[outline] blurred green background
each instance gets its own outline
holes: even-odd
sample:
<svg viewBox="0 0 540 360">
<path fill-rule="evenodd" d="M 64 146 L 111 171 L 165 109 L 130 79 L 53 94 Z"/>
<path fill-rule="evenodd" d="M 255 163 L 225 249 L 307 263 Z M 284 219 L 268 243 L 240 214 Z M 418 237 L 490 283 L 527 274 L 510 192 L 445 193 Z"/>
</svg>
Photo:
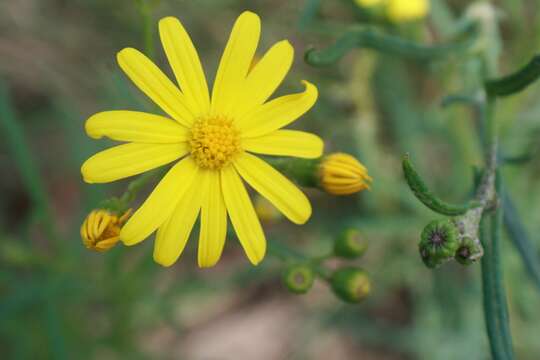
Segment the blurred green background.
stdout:
<svg viewBox="0 0 540 360">
<path fill-rule="evenodd" d="M 372 295 L 361 305 L 345 305 L 334 297 L 325 283 L 318 282 L 309 294 L 298 297 L 287 292 L 279 281 L 283 265 L 270 254 L 260 266 L 251 268 L 233 236 L 228 240 L 222 260 L 213 270 L 197 269 L 195 237 L 174 267 L 165 269 L 152 262 L 152 239 L 131 249 L 120 245 L 105 254 L 89 252 L 81 243 L 78 230 L 86 214 L 107 196 L 120 195 L 128 181 L 104 185 L 85 185 L 80 177 L 80 165 L 87 157 L 112 143 L 88 139 L 83 130 L 84 121 L 95 112 L 113 109 L 157 110 L 129 82 L 115 63 L 115 53 L 127 45 L 143 50 L 145 22 L 134 0 L 0 0 L 0 357 L 4 359 L 333 359 L 487 359 L 489 354 L 481 306 L 481 289 L 479 264 L 465 268 L 453 263 L 433 271 L 424 267 L 416 251 L 419 235 L 426 222 L 437 217 L 417 202 L 402 180 L 400 158 L 408 151 L 431 186 L 447 200 L 463 200 L 472 188 L 472 167 L 482 160 L 472 112 L 465 107 L 440 108 L 440 100 L 446 95 L 472 88 L 477 82 L 478 65 L 472 56 L 455 56 L 425 65 L 364 50 L 354 50 L 335 65 L 317 69 L 303 63 L 303 52 L 310 47 L 322 48 L 360 21 L 352 1 L 256 0 L 161 0 L 154 9 L 151 25 L 156 45 L 154 60 L 170 73 L 157 37 L 157 19 L 168 14 L 179 17 L 190 33 L 200 53 L 208 76 L 211 80 L 232 24 L 240 12 L 249 8 L 262 16 L 263 30 L 259 54 L 275 42 L 287 37 L 296 49 L 295 65 L 279 92 L 299 91 L 301 78 L 316 83 L 321 96 L 315 107 L 293 126 L 319 134 L 325 141 L 327 151 L 344 151 L 357 155 L 375 178 L 372 191 L 341 199 L 313 190 L 306 190 L 315 207 L 312 219 L 302 228 L 281 220 L 263 224 L 268 237 L 307 255 L 328 252 L 336 235 L 346 227 L 357 227 L 369 241 L 370 249 L 358 264 L 367 270 L 372 280 Z M 511 242 L 503 241 L 503 261 L 517 359 L 540 359 L 540 292 L 529 279 Z M 540 6 L 537 0 L 502 0 L 492 2 L 500 9 L 502 43 L 501 72 L 506 73 L 525 63 L 540 47 Z M 540 131 L 540 86 L 534 85 L 522 94 L 503 101 L 498 108 L 504 154 L 517 155 L 537 150 Z M 507 187 L 539 249 L 540 215 L 540 163 L 535 155 L 528 164 L 503 169 Z M 470 1 L 433 0 L 430 18 L 413 26 L 388 30 L 424 43 L 438 43 L 449 35 Z"/>
</svg>

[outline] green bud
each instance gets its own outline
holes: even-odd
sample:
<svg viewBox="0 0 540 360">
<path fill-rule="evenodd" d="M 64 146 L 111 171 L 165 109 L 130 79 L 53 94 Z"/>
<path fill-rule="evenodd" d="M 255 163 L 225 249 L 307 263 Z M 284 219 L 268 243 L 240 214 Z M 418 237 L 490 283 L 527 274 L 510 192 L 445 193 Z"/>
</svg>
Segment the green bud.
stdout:
<svg viewBox="0 0 540 360">
<path fill-rule="evenodd" d="M 286 269 L 283 275 L 283 281 L 286 286 L 288 290 L 296 294 L 303 294 L 309 291 L 313 285 L 314 279 L 314 274 L 312 268 L 306 265 L 293 265 Z"/>
<path fill-rule="evenodd" d="M 421 236 L 421 240 L 419 244 L 419 251 L 423 261 L 428 268 L 433 268 L 441 264 L 448 259 L 453 258 L 459 246 L 458 237 L 458 230 L 455 224 L 450 220 L 435 220 L 428 224 L 424 229 Z"/>
<path fill-rule="evenodd" d="M 476 242 L 472 239 L 468 237 L 464 237 L 455 254 L 455 260 L 463 265 L 470 265 L 481 257 L 482 250 Z"/>
<path fill-rule="evenodd" d="M 332 275 L 330 281 L 331 286 L 336 296 L 346 302 L 353 303 L 358 303 L 364 299 L 370 292 L 371 284 L 368 276 L 364 270 L 352 267 L 345 267 L 335 271 Z"/>
<path fill-rule="evenodd" d="M 337 238 L 334 244 L 334 254 L 339 257 L 350 259 L 354 259 L 360 257 L 364 254 L 367 249 L 368 245 L 365 239 L 361 235 L 359 231 L 355 229 L 347 229 Z"/>
</svg>

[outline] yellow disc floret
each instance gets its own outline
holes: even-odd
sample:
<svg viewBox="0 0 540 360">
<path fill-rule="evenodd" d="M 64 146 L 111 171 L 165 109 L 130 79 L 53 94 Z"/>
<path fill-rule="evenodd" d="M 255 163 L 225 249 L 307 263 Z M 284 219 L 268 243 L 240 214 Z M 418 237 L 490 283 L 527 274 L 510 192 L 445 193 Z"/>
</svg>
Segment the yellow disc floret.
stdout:
<svg viewBox="0 0 540 360">
<path fill-rule="evenodd" d="M 192 127 L 191 132 L 191 137 L 189 142 L 191 149 L 191 154 L 199 166 L 203 168 L 215 170 L 220 169 L 226 165 L 241 151 L 240 142 L 240 136 L 238 131 L 234 126 L 231 120 L 220 117 L 211 117 L 197 120 Z"/>
</svg>

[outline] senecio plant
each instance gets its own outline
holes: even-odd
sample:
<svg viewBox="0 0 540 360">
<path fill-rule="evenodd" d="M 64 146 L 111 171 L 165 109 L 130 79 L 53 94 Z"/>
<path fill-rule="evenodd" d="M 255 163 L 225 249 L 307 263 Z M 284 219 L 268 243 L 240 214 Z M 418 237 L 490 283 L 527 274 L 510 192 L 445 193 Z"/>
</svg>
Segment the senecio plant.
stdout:
<svg viewBox="0 0 540 360">
<path fill-rule="evenodd" d="M 317 86 L 303 80 L 305 91 L 268 100 L 289 72 L 294 56 L 293 46 L 286 40 L 276 43 L 254 64 L 254 58 L 261 31 L 261 20 L 255 13 L 247 11 L 239 16 L 234 25 L 220 62 L 211 93 L 197 52 L 186 30 L 177 18 L 167 17 L 159 20 L 159 33 L 164 50 L 177 81 L 177 86 L 144 54 L 134 48 L 125 48 L 117 54 L 118 65 L 131 81 L 157 105 L 162 109 L 167 116 L 127 110 L 104 111 L 91 116 L 85 123 L 85 130 L 90 137 L 97 139 L 104 137 L 125 143 L 95 154 L 83 164 L 81 170 L 84 181 L 88 183 L 107 183 L 136 175 L 143 174 L 131 183 L 122 197 L 106 200 L 102 207 L 91 212 L 81 227 L 81 236 L 85 247 L 104 252 L 120 242 L 129 246 L 137 244 L 156 232 L 153 259 L 165 267 L 173 265 L 183 252 L 195 222 L 199 217 L 198 261 L 199 267 L 213 267 L 220 259 L 225 243 L 229 219 L 249 261 L 255 266 L 262 261 L 267 251 L 267 242 L 255 209 L 244 184 L 248 184 L 295 224 L 305 224 L 313 212 L 309 200 L 300 189 L 283 175 L 279 170 L 295 179 L 300 185 L 318 187 L 333 195 L 348 195 L 367 189 L 371 180 L 365 167 L 351 155 L 340 153 L 323 156 L 323 142 L 318 136 L 301 131 L 281 129 L 304 115 L 315 103 L 318 95 Z M 320 264 L 331 255 L 314 259 L 283 259 L 288 262 L 283 281 L 294 293 L 304 293 L 310 289 L 315 273 L 331 283 L 337 295 L 350 302 L 358 302 L 369 292 L 369 280 L 362 270 L 351 268 L 346 272 L 330 272 Z M 132 204 L 141 188 L 154 177 L 162 178 L 140 207 L 132 212 Z M 164 172 L 159 168 L 171 163 L 171 167 Z M 273 156 L 265 161 L 257 155 Z"/>
<path fill-rule="evenodd" d="M 83 179 L 89 183 L 106 183 L 140 174 L 121 197 L 108 199 L 88 216 L 80 229 L 85 247 L 104 252 L 119 242 L 133 246 L 155 233 L 154 260 L 164 266 L 172 266 L 182 253 L 195 222 L 199 217 L 198 265 L 209 268 L 218 262 L 224 247 L 229 220 L 250 262 L 255 265 L 262 261 L 267 251 L 284 261 L 283 282 L 292 293 L 303 294 L 311 289 L 315 276 L 326 281 L 337 296 L 345 302 L 359 302 L 370 292 L 371 284 L 365 270 L 349 265 L 328 268 L 325 261 L 331 258 L 341 259 L 338 263 L 359 259 L 366 252 L 367 242 L 357 229 L 344 229 L 336 238 L 331 252 L 312 259 L 273 241 L 267 241 L 244 182 L 273 204 L 283 215 L 296 224 L 305 224 L 312 212 L 310 202 L 297 186 L 318 188 L 332 195 L 350 195 L 369 188 L 371 181 L 366 168 L 353 156 L 341 153 L 323 154 L 323 142 L 318 136 L 300 131 L 283 129 L 315 105 L 318 93 L 315 85 L 303 80 L 304 92 L 269 99 L 291 68 L 294 51 L 289 41 L 279 41 L 258 61 L 254 61 L 260 33 L 260 18 L 252 12 L 243 12 L 235 23 L 221 59 L 211 93 L 194 44 L 178 19 L 167 16 L 159 22 L 159 34 L 167 58 L 177 81 L 176 85 L 147 57 L 135 49 L 127 48 L 119 52 L 117 57 L 120 67 L 136 86 L 160 107 L 167 116 L 131 111 L 105 111 L 92 116 L 86 122 L 86 131 L 91 138 L 105 137 L 126 143 L 95 154 L 82 165 Z M 503 218 L 528 267 L 534 270 L 528 243 L 511 202 L 504 190 L 499 168 L 506 161 L 499 148 L 496 104 L 505 97 L 519 93 L 540 76 L 540 59 L 536 58 L 515 73 L 502 77 L 498 74 L 499 39 L 496 10 L 487 2 L 472 3 L 460 22 L 460 26 L 444 44 L 421 44 L 397 35 L 395 29 L 421 20 L 429 13 L 430 3 L 426 0 L 351 0 L 356 15 L 366 23 L 365 27 L 356 25 L 324 49 L 310 49 L 304 55 L 305 63 L 317 67 L 333 65 L 353 48 L 369 49 L 400 58 L 425 62 L 445 59 L 458 54 L 481 62 L 482 78 L 473 91 L 445 97 L 443 106 L 459 104 L 474 107 L 479 125 L 478 135 L 483 145 L 484 162 L 471 181 L 474 185 L 471 198 L 463 204 L 449 204 L 431 191 L 415 168 L 409 154 L 403 157 L 402 165 L 406 183 L 418 200 L 439 215 L 421 231 L 418 247 L 421 261 L 429 268 L 436 268 L 452 260 L 466 266 L 481 262 L 485 319 L 493 359 L 513 359 L 513 353 L 500 257 L 500 241 Z M 143 204 L 133 211 L 133 204 L 141 188 L 155 177 L 162 178 Z M 311 14 L 315 14 L 319 1 L 309 1 Z M 171 163 L 171 167 L 163 171 L 163 166 Z"/>
</svg>

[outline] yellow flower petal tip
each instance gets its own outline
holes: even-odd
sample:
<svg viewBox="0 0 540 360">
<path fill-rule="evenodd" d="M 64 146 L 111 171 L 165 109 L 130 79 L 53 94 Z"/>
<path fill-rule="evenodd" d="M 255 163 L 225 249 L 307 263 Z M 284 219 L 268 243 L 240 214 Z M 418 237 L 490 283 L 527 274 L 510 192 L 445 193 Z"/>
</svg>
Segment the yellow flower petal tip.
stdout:
<svg viewBox="0 0 540 360">
<path fill-rule="evenodd" d="M 280 130 L 305 114 L 316 102 L 318 95 L 317 87 L 304 79 L 304 92 L 270 99 L 287 74 L 293 62 L 294 50 L 289 41 L 283 40 L 275 44 L 262 56 L 256 65 L 252 66 L 260 35 L 260 17 L 251 11 L 245 11 L 237 18 L 220 62 L 213 87 L 210 91 L 197 51 L 181 22 L 172 16 L 159 20 L 159 34 L 167 58 L 177 82 L 171 81 L 150 59 L 134 48 L 124 48 L 116 54 L 119 66 L 133 83 L 165 112 L 168 117 L 133 111 L 108 111 L 90 116 L 85 125 L 86 133 L 93 138 L 105 137 L 126 143 L 95 154 L 81 166 L 84 181 L 100 183 L 123 179 L 172 163 L 171 168 L 141 206 L 118 231 L 117 238 L 126 245 L 135 245 L 157 231 L 153 259 L 163 266 L 172 266 L 181 255 L 197 218 L 201 218 L 198 263 L 202 267 L 212 267 L 219 261 L 226 237 L 227 215 L 250 262 L 255 265 L 261 262 L 266 252 L 266 238 L 242 178 L 266 198 L 291 221 L 301 225 L 308 220 L 312 210 L 308 199 L 294 184 L 254 154 L 316 158 L 322 154 L 323 141 L 315 135 L 294 130 Z"/>
<path fill-rule="evenodd" d="M 244 22 L 244 21 L 248 22 L 253 22 L 260 23 L 260 17 L 255 13 L 251 11 L 247 10 L 241 13 L 237 19 L 237 22 Z"/>
<path fill-rule="evenodd" d="M 370 184 L 373 179 L 368 175 L 367 168 L 363 165 L 354 157 L 348 154 L 342 153 L 335 153 L 325 156 L 322 160 L 319 169 L 319 183 L 324 190 L 330 194 L 335 195 L 350 195 L 370 188 Z"/>
<path fill-rule="evenodd" d="M 99 209 L 97 210 L 93 210 L 86 218 L 81 227 L 80 232 L 83 243 L 86 248 L 101 252 L 107 251 L 116 245 L 119 240 L 119 235 L 122 227 L 131 213 L 131 209 L 127 211 L 121 216 L 116 215 L 105 209 Z"/>
</svg>

